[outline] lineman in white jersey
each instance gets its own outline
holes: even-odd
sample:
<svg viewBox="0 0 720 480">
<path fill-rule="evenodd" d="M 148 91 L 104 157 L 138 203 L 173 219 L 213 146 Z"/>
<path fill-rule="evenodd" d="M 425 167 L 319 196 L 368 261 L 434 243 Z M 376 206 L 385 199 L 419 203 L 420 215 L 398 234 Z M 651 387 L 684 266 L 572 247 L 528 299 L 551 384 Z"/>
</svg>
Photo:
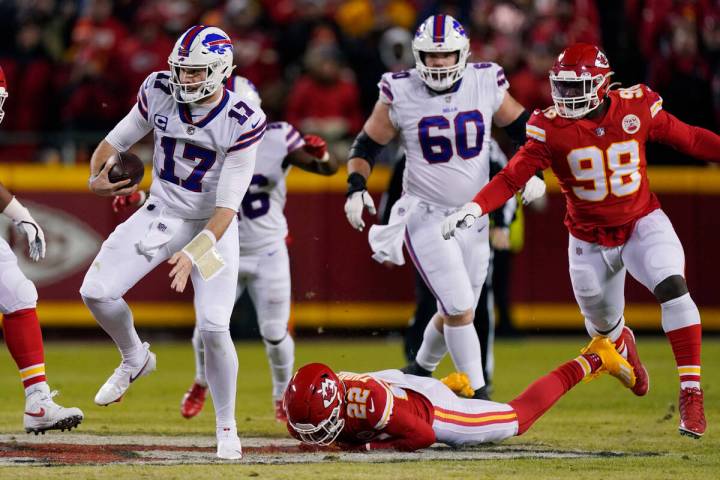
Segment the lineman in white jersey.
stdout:
<svg viewBox="0 0 720 480">
<path fill-rule="evenodd" d="M 254 174 L 238 215 L 240 247 L 239 272 L 237 298 L 247 288 L 256 311 L 259 327 L 266 349 L 272 377 L 272 399 L 277 421 L 286 421 L 282 400 L 283 393 L 292 375 L 294 366 L 294 342 L 288 331 L 291 295 L 289 258 L 285 240 L 288 234 L 287 222 L 283 212 L 285 206 L 287 189 L 285 179 L 292 165 L 319 175 L 333 175 L 338 169 L 337 161 L 329 155 L 325 141 L 316 135 L 302 136 L 298 130 L 286 122 L 268 123 L 265 135 L 258 149 Z M 196 362 L 196 374 L 194 382 L 181 401 L 181 414 L 186 418 L 193 418 L 203 407 L 207 389 L 203 340 L 196 327 L 193 337 L 193 345 Z M 245 77 L 233 76 L 226 85 L 254 105 L 260 105 L 260 99 L 254 86 Z"/>
<path fill-rule="evenodd" d="M 438 310 L 424 332 L 423 343 L 413 364 L 406 367 L 407 373 L 430 376 L 448 349 L 458 371 L 467 372 L 477 398 L 486 398 L 479 341 L 473 326 L 473 313 L 486 277 L 489 254 L 487 219 L 451 244 L 444 242 L 437 230 L 443 219 L 472 198 L 477 187 L 488 182 L 491 120 L 505 129 L 516 144 L 523 144 L 527 112 L 507 93 L 508 83 L 501 67 L 493 63 L 468 64 L 469 40 L 461 24 L 447 14 L 428 17 L 419 27 L 413 41 L 416 68 L 408 71 L 384 74 L 379 84 L 380 98 L 348 155 L 349 187 L 345 210 L 348 220 L 355 229 L 363 230 L 362 212 L 366 208 L 374 214 L 374 204 L 366 188 L 366 182 L 378 151 L 399 133 L 406 153 L 407 163 L 403 179 L 403 196 L 394 205 L 388 226 L 372 226 L 369 238 L 376 260 L 403 264 L 402 247 L 403 242 L 417 269 L 437 300 Z"/>
<path fill-rule="evenodd" d="M 262 110 L 221 87 L 233 70 L 231 39 L 221 29 L 197 25 L 181 35 L 169 56 L 170 71 L 152 73 L 140 87 L 137 104 L 97 147 L 91 160 L 90 189 L 98 195 L 127 195 L 137 187 L 127 187 L 127 181 L 111 184 L 108 178 L 112 155 L 126 150 L 152 131 L 154 136 L 153 177 L 149 199 L 144 206 L 116 229 L 105 242 L 86 275 L 80 293 L 97 321 L 117 344 L 123 361 L 96 394 L 95 403 L 105 406 L 120 400 L 132 381 L 153 371 L 156 364 L 155 356 L 139 338 L 133 324 L 132 314 L 122 296 L 150 271 L 169 258 L 173 290 L 183 291 L 189 276 L 193 284 L 197 326 L 206 347 L 207 376 L 215 407 L 219 458 L 240 459 L 242 454 L 235 421 L 235 401 L 238 363 L 236 352 L 229 333 L 229 321 L 234 302 L 238 265 L 237 212 L 252 175 L 257 147 L 264 134 L 266 121 Z"/>
</svg>

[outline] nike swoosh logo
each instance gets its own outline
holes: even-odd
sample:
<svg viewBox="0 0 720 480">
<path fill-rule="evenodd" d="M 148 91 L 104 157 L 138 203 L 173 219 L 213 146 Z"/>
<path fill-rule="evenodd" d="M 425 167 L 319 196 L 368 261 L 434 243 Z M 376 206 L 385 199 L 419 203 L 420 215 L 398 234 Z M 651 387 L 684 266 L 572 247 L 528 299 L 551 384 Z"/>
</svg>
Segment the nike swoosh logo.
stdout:
<svg viewBox="0 0 720 480">
<path fill-rule="evenodd" d="M 260 119 L 259 119 L 253 124 L 251 124 L 251 127 L 254 128 L 260 123 Z"/>
<path fill-rule="evenodd" d="M 26 416 L 27 415 L 33 417 L 40 418 L 38 417 L 43 417 L 45 414 L 46 413 L 44 408 L 42 408 L 37 412 L 36 413 L 30 412 L 24 412 Z"/>
<path fill-rule="evenodd" d="M 150 359 L 150 358 L 149 354 L 144 365 L 143 366 L 133 378 L 132 374 L 130 378 L 130 383 L 133 383 L 143 372 L 147 366 L 148 363 Z"/>
<path fill-rule="evenodd" d="M 369 406 L 368 410 L 370 413 L 374 413 L 375 411 L 374 402 L 371 398 L 370 401 L 370 408 Z"/>
</svg>

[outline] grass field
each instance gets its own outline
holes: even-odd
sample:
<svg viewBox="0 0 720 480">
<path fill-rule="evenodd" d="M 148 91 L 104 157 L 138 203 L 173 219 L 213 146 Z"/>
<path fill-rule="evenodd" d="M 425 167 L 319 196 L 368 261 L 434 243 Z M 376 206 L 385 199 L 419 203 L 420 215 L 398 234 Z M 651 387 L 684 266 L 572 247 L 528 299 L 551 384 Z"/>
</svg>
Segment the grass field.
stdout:
<svg viewBox="0 0 720 480">
<path fill-rule="evenodd" d="M 651 374 L 651 390 L 647 397 L 637 399 L 610 376 L 576 387 L 526 434 L 508 441 L 507 445 L 557 451 L 624 452 L 629 455 L 569 459 L 535 458 L 459 461 L 424 461 L 422 454 L 397 458 L 385 463 L 345 462 L 330 454 L 324 462 L 286 465 L 228 464 L 183 465 L 170 466 L 138 465 L 35 467 L 0 467 L 0 478 L 217 478 L 221 476 L 300 479 L 351 478 L 397 479 L 434 478 L 501 478 L 566 479 L 591 478 L 599 474 L 609 478 L 657 479 L 672 478 L 720 478 L 720 441 L 712 422 L 720 416 L 719 385 L 720 338 L 706 338 L 703 349 L 705 401 L 709 430 L 703 439 L 696 441 L 677 434 L 677 378 L 670 349 L 663 337 L 640 338 L 639 350 Z M 121 403 L 106 408 L 93 405 L 95 391 L 118 364 L 119 354 L 106 341 L 94 343 L 48 343 L 46 361 L 51 387 L 60 390 L 59 404 L 82 407 L 86 418 L 77 433 L 122 436 L 132 443 L 132 435 L 149 434 L 180 438 L 191 437 L 214 438 L 214 422 L 211 405 L 198 417 L 188 422 L 179 415 L 179 400 L 193 379 L 193 361 L 189 342 L 155 342 L 152 346 L 158 357 L 158 372 L 135 383 Z M 535 379 L 576 354 L 587 340 L 583 337 L 555 339 L 531 338 L 496 343 L 495 401 L 509 401 Z M 240 365 L 237 412 L 240 436 L 286 437 L 285 428 L 274 421 L 271 408 L 269 373 L 261 343 L 237 343 Z M 399 340 L 298 341 L 298 364 L 321 360 L 340 370 L 369 371 L 403 364 Z M 22 429 L 23 398 L 17 372 L 6 351 L 0 362 L 0 433 L 17 433 L 17 442 L 27 438 Z M 440 374 L 451 371 L 447 360 L 441 367 Z"/>
</svg>

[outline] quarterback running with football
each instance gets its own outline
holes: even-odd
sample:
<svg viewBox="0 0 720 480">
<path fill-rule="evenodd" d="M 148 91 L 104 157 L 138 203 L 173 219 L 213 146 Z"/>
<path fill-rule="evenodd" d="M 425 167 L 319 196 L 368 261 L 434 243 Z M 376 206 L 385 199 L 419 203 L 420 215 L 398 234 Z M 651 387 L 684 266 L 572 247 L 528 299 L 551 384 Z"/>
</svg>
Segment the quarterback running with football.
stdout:
<svg viewBox="0 0 720 480">
<path fill-rule="evenodd" d="M 401 138 L 407 161 L 403 179 L 403 196 L 394 204 L 388 225 L 371 227 L 369 241 L 377 261 L 404 264 L 402 248 L 404 244 L 419 273 L 437 300 L 438 310 L 425 330 L 422 344 L 413 363 L 407 367 L 407 373 L 431 375 L 448 350 L 458 371 L 466 372 L 478 398 L 486 398 L 479 339 L 473 325 L 473 316 L 487 272 L 489 256 L 487 219 L 457 237 L 452 243 L 444 242 L 436 232 L 443 219 L 471 199 L 478 186 L 488 182 L 492 122 L 505 129 L 516 143 L 523 144 L 527 112 L 507 91 L 509 85 L 502 68 L 493 62 L 468 64 L 469 40 L 461 24 L 449 15 L 436 15 L 428 18 L 419 26 L 412 44 L 417 67 L 408 71 L 384 74 L 379 83 L 379 99 L 348 154 L 348 189 L 345 211 L 349 223 L 359 231 L 365 227 L 362 215 L 365 208 L 375 214 L 375 207 L 365 185 L 379 151 L 398 134 Z M 544 192 L 544 182 L 536 178 L 528 180 L 527 196 Z"/>
<path fill-rule="evenodd" d="M 387 370 L 363 374 L 340 372 L 336 374 L 326 365 L 315 363 L 304 366 L 293 377 L 283 398 L 288 420 L 287 428 L 291 435 L 310 445 L 336 445 L 343 450 L 364 451 L 387 449 L 410 451 L 428 447 L 437 441 L 455 447 L 497 442 L 524 433 L 567 392 L 585 378 L 591 379 L 605 372 L 617 377 L 625 387 L 632 387 L 636 380 L 631 366 L 616 350 L 608 339 L 599 337 L 592 340 L 579 356 L 538 379 L 516 398 L 507 403 L 459 397 L 459 393 L 472 394 L 467 377 L 456 373 L 440 381 L 435 379 L 406 374 L 399 370 Z"/>
<path fill-rule="evenodd" d="M 266 128 L 265 116 L 259 106 L 250 104 L 222 86 L 233 70 L 232 44 L 227 34 L 218 28 L 200 25 L 192 27 L 180 36 L 168 58 L 170 70 L 151 73 L 139 88 L 137 104 L 97 147 L 91 159 L 90 190 L 101 196 L 126 195 L 137 189 L 126 181 L 109 183 L 110 156 L 127 150 L 151 131 L 154 137 L 153 176 L 149 200 L 123 224 L 119 225 L 105 242 L 86 275 L 81 290 L 82 298 L 102 328 L 109 334 L 120 350 L 122 362 L 97 393 L 94 402 L 104 406 L 119 401 L 134 380 L 155 370 L 157 360 L 147 344 L 141 341 L 134 327 L 132 314 L 123 295 L 149 272 L 169 258 L 172 289 L 182 293 L 190 276 L 193 286 L 197 329 L 204 342 L 207 379 L 215 405 L 218 458 L 240 459 L 242 455 L 235 419 L 235 405 L 238 359 L 229 331 L 230 314 L 234 305 L 238 268 L 237 212 L 252 178 L 257 148 Z"/>
<path fill-rule="evenodd" d="M 58 391 L 50 391 L 46 376 L 42 334 L 36 310 L 38 295 L 35 285 L 20 270 L 17 259 L 7 242 L 0 237 L 0 311 L 3 315 L 2 324 L 5 343 L 17 366 L 25 392 L 25 408 L 23 418 L 24 427 L 27 433 L 43 433 L 49 430 L 69 430 L 79 425 L 83 419 L 83 412 L 77 408 L 65 408 L 55 403 L 53 399 Z M 27 236 L 30 259 L 36 262 L 45 257 L 46 245 L 43 231 L 25 207 L 0 182 L 0 212 L 12 220 L 15 226 Z M 3 105 L 8 96 L 7 84 L 4 72 L 0 66 L 0 123 L 4 117 Z"/>
<path fill-rule="evenodd" d="M 720 161 L 720 136 L 707 130 L 685 124 L 662 108 L 662 98 L 644 84 L 612 91 L 610 65 L 604 53 L 594 45 L 574 44 L 561 53 L 549 74 L 554 106 L 534 112 L 527 125 L 527 142 L 500 173 L 458 212 L 446 219 L 442 227 L 442 235 L 448 239 L 498 207 L 538 169 L 551 168 L 557 177 L 566 200 L 567 211 L 565 223 L 569 231 L 569 268 L 572 286 L 590 336 L 607 336 L 633 366 L 638 379 L 633 391 L 638 396 L 646 395 L 649 387 L 648 375 L 638 356 L 633 333 L 624 325 L 624 284 L 627 271 L 652 292 L 661 306 L 662 326 L 674 353 L 680 381 L 679 405 L 681 434 L 699 438 L 706 429 L 701 385 L 701 325 L 699 312 L 688 291 L 684 276 L 684 251 L 672 225 L 649 186 L 645 145 L 649 141 L 665 143 L 680 151 L 706 161 Z"/>
<path fill-rule="evenodd" d="M 247 288 L 256 311 L 260 333 L 265 345 L 272 376 L 272 399 L 277 421 L 286 421 L 282 403 L 282 396 L 293 372 L 294 364 L 294 341 L 288 330 L 291 303 L 290 268 L 286 239 L 288 232 L 287 221 L 283 212 L 285 206 L 287 190 L 285 178 L 292 166 L 321 175 L 333 175 L 338 169 L 337 160 L 329 155 L 325 141 L 316 135 L 302 136 L 298 130 L 286 122 L 270 122 L 258 148 L 255 169 L 249 189 L 243 200 L 238 216 L 240 247 L 238 298 Z M 202 336 L 196 327 L 192 340 L 195 356 L 196 373 L 194 382 L 181 401 L 181 414 L 186 418 L 193 418 L 203 407 L 207 389 L 205 370 L 205 356 Z M 228 82 L 227 88 L 233 90 L 254 105 L 260 106 L 261 100 L 251 83 L 242 77 L 234 76 Z"/>
</svg>

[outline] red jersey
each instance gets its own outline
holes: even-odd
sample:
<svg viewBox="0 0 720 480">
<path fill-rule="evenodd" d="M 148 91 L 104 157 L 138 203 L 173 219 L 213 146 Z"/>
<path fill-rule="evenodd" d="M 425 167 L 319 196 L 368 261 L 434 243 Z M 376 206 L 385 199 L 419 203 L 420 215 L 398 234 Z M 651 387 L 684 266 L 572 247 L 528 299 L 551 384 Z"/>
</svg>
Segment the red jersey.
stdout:
<svg viewBox="0 0 720 480">
<path fill-rule="evenodd" d="M 345 424 L 337 440 L 338 444 L 344 449 L 353 450 L 360 449 L 364 450 L 391 449 L 403 451 L 412 451 L 430 446 L 435 442 L 435 434 L 432 428 L 434 417 L 434 410 L 430 401 L 419 393 L 397 387 L 366 374 L 357 374 L 339 371 L 338 376 L 345 386 L 344 414 Z M 297 436 L 292 428 L 288 423 L 288 429 L 292 436 Z"/>
<path fill-rule="evenodd" d="M 527 123 L 527 141 L 510 162 L 474 199 L 486 214 L 500 207 L 509 197 L 522 188 L 527 180 L 539 169 L 552 168 L 566 200 L 567 213 L 565 223 L 572 235 L 582 240 L 607 246 L 623 245 L 631 235 L 636 221 L 661 206 L 651 191 L 646 171 L 647 163 L 645 149 L 646 142 L 653 141 L 664 143 L 702 160 L 720 161 L 720 137 L 707 130 L 685 124 L 662 109 L 662 98 L 645 85 L 637 85 L 630 88 L 610 91 L 608 95 L 609 107 L 602 119 L 567 119 L 558 115 L 554 107 L 535 111 Z"/>
</svg>

